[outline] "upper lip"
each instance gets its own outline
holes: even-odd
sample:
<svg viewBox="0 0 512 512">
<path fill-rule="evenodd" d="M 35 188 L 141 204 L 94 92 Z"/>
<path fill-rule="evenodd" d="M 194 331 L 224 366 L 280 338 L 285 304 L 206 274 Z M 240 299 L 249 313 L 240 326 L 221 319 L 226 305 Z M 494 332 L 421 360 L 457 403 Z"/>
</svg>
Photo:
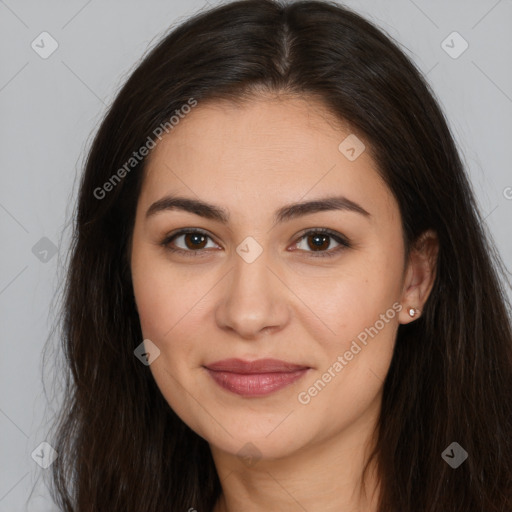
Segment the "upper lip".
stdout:
<svg viewBox="0 0 512 512">
<path fill-rule="evenodd" d="M 253 361 L 248 361 L 240 359 L 226 359 L 205 365 L 208 369 L 216 371 L 223 371 L 244 374 L 273 373 L 284 372 L 290 372 L 310 368 L 306 366 L 275 359 L 266 358 Z"/>
</svg>

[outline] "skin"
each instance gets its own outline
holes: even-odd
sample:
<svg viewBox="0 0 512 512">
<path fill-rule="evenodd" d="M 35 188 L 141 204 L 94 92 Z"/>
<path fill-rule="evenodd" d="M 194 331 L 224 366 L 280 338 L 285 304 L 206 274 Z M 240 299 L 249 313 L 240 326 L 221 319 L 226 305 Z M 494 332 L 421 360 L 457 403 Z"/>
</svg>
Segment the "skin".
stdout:
<svg viewBox="0 0 512 512">
<path fill-rule="evenodd" d="M 368 149 L 352 162 L 337 147 L 352 132 L 314 99 L 260 96 L 242 107 L 224 102 L 198 104 L 157 146 L 150 155 L 138 203 L 132 243 L 131 264 L 134 293 L 144 338 L 152 341 L 161 352 L 149 367 L 166 401 L 189 427 L 209 442 L 223 491 L 214 511 L 377 511 L 378 474 L 371 465 L 366 487 L 361 485 L 362 468 L 375 439 L 372 435 L 379 415 L 384 380 L 390 364 L 398 326 L 416 320 L 407 313 L 411 305 L 421 311 L 433 284 L 437 243 L 434 233 L 426 232 L 423 243 L 406 261 L 398 204 L 378 174 Z M 252 360 L 269 357 L 311 367 L 306 375 L 288 387 L 266 396 L 245 398 L 218 387 L 203 365 L 230 357 Z M 354 357 L 307 404 L 299 403 L 298 394 L 308 390 L 350 347 L 359 334 L 377 322 L 396 302 L 404 307 L 380 329 Z M 366 210 L 370 216 L 344 210 L 320 211 L 272 225 L 274 212 L 284 205 L 326 197 L 341 194 Z M 230 221 L 226 224 L 173 208 L 145 217 L 149 206 L 169 193 L 210 202 L 229 211 Z M 320 257 L 304 231 L 316 228 L 329 228 L 351 241 L 332 257 Z M 161 245 L 166 236 L 182 228 L 199 228 L 210 237 L 198 242 L 189 235 L 180 235 L 169 244 L 189 253 L 175 254 Z M 263 252 L 250 264 L 235 251 L 248 236 L 256 240 Z M 341 246 L 333 237 L 326 238 L 323 253 Z M 240 456 L 251 449 L 258 452 L 251 461 Z M 203 255 L 193 255 L 195 242 Z"/>
</svg>

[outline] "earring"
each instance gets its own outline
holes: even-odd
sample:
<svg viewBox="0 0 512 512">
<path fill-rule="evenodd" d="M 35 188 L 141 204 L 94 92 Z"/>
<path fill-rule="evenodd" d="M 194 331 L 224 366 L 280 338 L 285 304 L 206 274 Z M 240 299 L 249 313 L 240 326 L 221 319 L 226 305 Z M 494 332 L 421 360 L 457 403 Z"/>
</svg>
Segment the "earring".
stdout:
<svg viewBox="0 0 512 512">
<path fill-rule="evenodd" d="M 420 310 L 418 310 L 414 308 L 410 308 L 409 311 L 409 315 L 412 317 L 416 316 L 414 315 Z"/>
</svg>

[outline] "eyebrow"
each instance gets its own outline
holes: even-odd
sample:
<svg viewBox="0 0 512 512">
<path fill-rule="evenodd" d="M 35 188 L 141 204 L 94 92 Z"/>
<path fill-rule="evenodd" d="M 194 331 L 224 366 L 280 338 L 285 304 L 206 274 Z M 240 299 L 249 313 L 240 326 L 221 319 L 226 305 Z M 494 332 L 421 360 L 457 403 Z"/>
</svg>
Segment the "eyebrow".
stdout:
<svg viewBox="0 0 512 512">
<path fill-rule="evenodd" d="M 279 223 L 310 214 L 323 211 L 338 210 L 354 212 L 369 218 L 371 214 L 358 204 L 343 196 L 330 196 L 309 201 L 286 205 L 280 208 L 275 212 L 274 219 L 274 225 Z M 230 215 L 228 211 L 221 207 L 206 202 L 201 200 L 177 196 L 166 196 L 151 204 L 146 213 L 146 219 L 160 212 L 171 210 L 180 210 L 192 213 L 205 218 L 225 224 L 229 223 Z"/>
</svg>

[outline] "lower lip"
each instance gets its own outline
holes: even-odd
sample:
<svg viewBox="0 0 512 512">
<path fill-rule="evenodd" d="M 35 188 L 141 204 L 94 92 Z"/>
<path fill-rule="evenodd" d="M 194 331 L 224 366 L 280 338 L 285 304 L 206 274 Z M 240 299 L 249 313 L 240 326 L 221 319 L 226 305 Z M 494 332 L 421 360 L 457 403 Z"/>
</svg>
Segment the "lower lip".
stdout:
<svg viewBox="0 0 512 512">
<path fill-rule="evenodd" d="M 229 391 L 245 397 L 257 397 L 267 395 L 282 389 L 300 379 L 309 370 L 306 368 L 291 372 L 281 372 L 254 374 L 242 374 L 223 371 L 214 371 L 206 368 L 209 374 L 219 386 Z"/>
</svg>

